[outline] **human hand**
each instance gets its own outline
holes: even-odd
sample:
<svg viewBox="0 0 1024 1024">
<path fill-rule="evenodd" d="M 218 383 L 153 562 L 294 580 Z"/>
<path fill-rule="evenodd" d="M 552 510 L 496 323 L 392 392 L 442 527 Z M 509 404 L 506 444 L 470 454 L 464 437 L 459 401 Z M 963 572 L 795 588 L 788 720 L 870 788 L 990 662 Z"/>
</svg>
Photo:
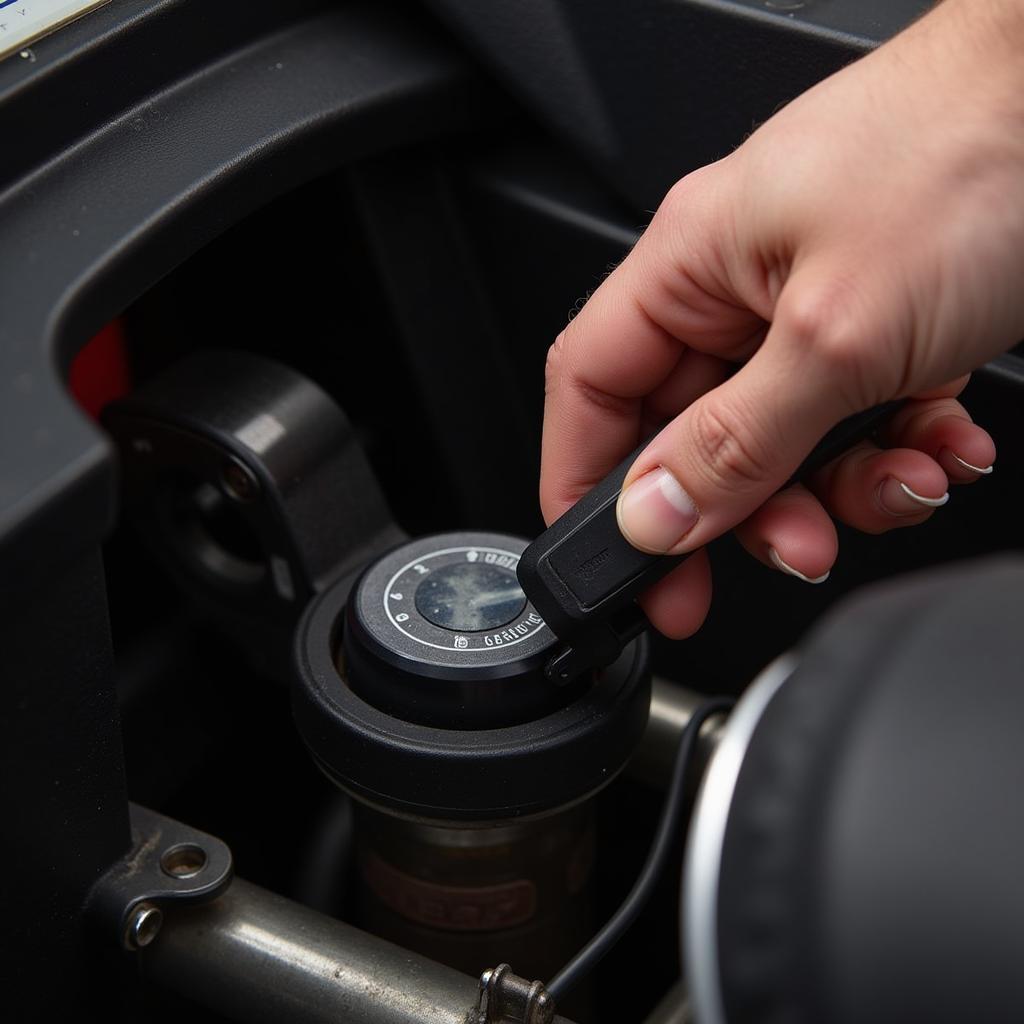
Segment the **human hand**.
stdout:
<svg viewBox="0 0 1024 1024">
<path fill-rule="evenodd" d="M 869 533 L 920 524 L 946 501 L 948 484 L 972 483 L 991 470 L 996 447 L 956 400 L 971 370 L 1024 337 L 1024 67 L 1018 57 L 1024 38 L 1024 3 L 948 0 L 905 33 L 806 93 L 773 117 L 728 158 L 685 177 L 670 191 L 643 237 L 556 341 L 548 358 L 541 488 L 542 512 L 551 523 L 646 436 L 668 423 L 630 469 L 619 505 L 619 528 L 636 547 L 653 552 L 697 552 L 641 600 L 654 625 L 669 636 L 685 637 L 700 627 L 710 602 L 710 570 L 702 546 L 732 527 L 748 551 L 763 562 L 815 582 L 827 574 L 838 553 L 832 516 Z M 885 429 L 884 446 L 863 442 L 801 485 L 778 491 L 825 431 L 845 416 L 898 396 L 912 398 Z"/>
</svg>

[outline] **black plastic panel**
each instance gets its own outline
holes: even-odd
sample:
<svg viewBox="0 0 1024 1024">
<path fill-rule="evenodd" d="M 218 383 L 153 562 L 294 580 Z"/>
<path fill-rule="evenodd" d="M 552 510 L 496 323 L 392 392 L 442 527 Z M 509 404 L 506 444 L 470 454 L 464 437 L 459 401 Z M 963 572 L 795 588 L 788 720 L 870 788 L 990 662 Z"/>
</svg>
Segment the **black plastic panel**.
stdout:
<svg viewBox="0 0 1024 1024">
<path fill-rule="evenodd" d="M 1019 1020 L 1024 983 L 1013 956 L 1024 906 L 1020 875 L 1024 836 L 1018 811 L 1024 776 L 1018 725 L 1024 712 L 1018 637 L 1024 561 L 1005 556 L 903 579 L 863 592 L 825 620 L 806 643 L 796 670 L 771 700 L 745 753 L 729 812 L 718 889 L 718 951 L 726 1017 L 731 1024 L 785 1021 L 791 1024 L 903 1024 L 907 1022 L 1008 1024 Z"/>
<path fill-rule="evenodd" d="M 807 0 L 797 9 L 782 9 L 783 1 L 729 0 L 640 0 L 630 3 L 583 0 L 506 0 L 484 3 L 473 0 L 425 0 L 553 131 L 588 156 L 617 190 L 640 209 L 653 209 L 669 186 L 685 172 L 725 155 L 777 108 L 858 55 L 889 38 L 930 4 L 925 0 Z"/>
<path fill-rule="evenodd" d="M 81 1019 L 112 1019 L 100 1004 L 110 998 L 92 939 L 80 914 L 91 885 L 130 844 L 128 810 L 102 562 L 95 549 L 42 589 L 34 601 L 6 611 L 0 623 L 3 670 L 0 676 L 0 805 L 3 809 L 4 872 L 0 884 L 0 904 L 4 923 L 0 931 L 0 952 L 5 962 L 2 1004 L 5 1020 L 50 1021 L 75 1016 Z"/>
<path fill-rule="evenodd" d="M 112 5 L 104 15 L 81 21 L 75 32 L 106 27 L 109 36 L 82 49 L 108 46 L 105 57 L 129 83 L 136 78 L 149 90 L 145 98 L 115 115 L 106 101 L 88 134 L 0 196 L 0 311 L 0 436 L 4 442 L 0 487 L 0 576 L 6 584 L 14 575 L 62 562 L 103 536 L 113 518 L 112 463 L 106 442 L 73 405 L 57 372 L 89 335 L 173 267 L 258 205 L 323 171 L 372 152 L 466 124 L 485 94 L 477 88 L 468 100 L 464 68 L 434 43 L 428 27 L 397 21 L 382 8 L 353 5 L 303 19 L 158 86 L 147 68 L 154 43 L 140 5 Z M 205 19 L 197 12 L 190 25 L 178 5 L 166 4 L 147 10 L 148 17 L 179 16 L 173 31 L 160 35 L 161 46 L 175 51 L 203 35 Z M 15 108 L 21 117 L 39 116 L 38 98 L 27 83 Z M 59 75 L 41 46 L 36 65 L 13 65 L 18 73 L 34 67 L 45 78 Z M 235 3 L 234 18 L 245 21 L 252 4 Z M 120 27 L 109 22 L 120 11 L 136 17 Z M 168 58 L 168 73 L 181 70 Z"/>
<path fill-rule="evenodd" d="M 871 43 L 884 41 L 917 16 L 934 5 L 934 0 L 703 0 L 707 5 L 721 8 L 742 7 L 765 18 L 786 19 L 802 27 L 816 28 L 826 33 L 844 35 Z"/>
</svg>

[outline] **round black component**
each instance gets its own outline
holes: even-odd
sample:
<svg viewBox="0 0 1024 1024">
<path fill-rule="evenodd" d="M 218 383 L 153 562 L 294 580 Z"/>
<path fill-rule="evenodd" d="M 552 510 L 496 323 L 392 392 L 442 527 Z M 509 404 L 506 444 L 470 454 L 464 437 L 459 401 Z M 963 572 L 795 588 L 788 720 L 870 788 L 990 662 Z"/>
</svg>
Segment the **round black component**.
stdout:
<svg viewBox="0 0 1024 1024">
<path fill-rule="evenodd" d="M 502 535 L 457 532 L 418 539 L 392 550 L 365 570 L 348 604 L 338 666 L 350 687 L 371 704 L 405 720 L 448 728 L 496 727 L 529 721 L 564 706 L 587 685 L 587 679 L 564 691 L 551 685 L 542 672 L 556 639 L 520 590 L 515 570 L 527 541 Z"/>
<path fill-rule="evenodd" d="M 1017 961 L 1024 907 L 1024 821 L 1019 810 L 1024 777 L 1021 737 L 1024 708 L 1019 633 L 1024 584 L 1024 560 L 1014 558 L 931 572 L 864 593 L 830 616 L 805 645 L 798 667 L 770 700 L 750 738 L 735 785 L 721 855 L 717 911 L 719 986 L 727 1024 L 780 1020 L 809 1024 L 985 1021 L 990 1024 L 1020 1020 L 1024 983 Z"/>
<path fill-rule="evenodd" d="M 263 674 L 278 678 L 288 671 L 287 655 L 298 617 L 325 580 L 358 563 L 359 551 L 379 550 L 403 536 L 390 521 L 386 505 L 346 416 L 329 394 L 296 371 L 251 352 L 201 350 L 184 357 L 104 409 L 102 421 L 118 445 L 124 512 L 185 594 L 190 608 L 231 636 L 239 653 Z"/>
<path fill-rule="evenodd" d="M 612 780 L 635 750 L 646 723 L 650 700 L 647 638 L 632 642 L 614 664 L 567 691 L 551 686 L 541 670 L 558 643 L 528 603 L 502 625 L 483 630 L 449 631 L 416 610 L 416 589 L 431 572 L 453 565 L 480 563 L 513 575 L 524 541 L 476 533 L 422 539 L 386 555 L 359 578 L 342 579 L 313 602 L 299 627 L 293 707 L 299 731 L 321 768 L 339 785 L 366 802 L 411 816 L 454 821 L 489 821 L 546 811 L 581 800 Z M 385 607 L 385 595 L 398 592 L 406 618 Z"/>
</svg>

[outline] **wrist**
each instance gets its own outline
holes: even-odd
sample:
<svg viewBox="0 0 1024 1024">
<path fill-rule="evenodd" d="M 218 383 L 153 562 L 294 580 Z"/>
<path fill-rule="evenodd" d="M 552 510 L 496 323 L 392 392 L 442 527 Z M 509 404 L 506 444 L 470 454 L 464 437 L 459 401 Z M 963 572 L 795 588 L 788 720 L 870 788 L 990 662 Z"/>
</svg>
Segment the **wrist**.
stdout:
<svg viewBox="0 0 1024 1024">
<path fill-rule="evenodd" d="M 924 46 L 924 56 L 946 82 L 953 82 L 968 102 L 981 104 L 996 117 L 1011 120 L 1007 128 L 1020 127 L 1024 119 L 1024 31 L 1024 0 L 943 0 L 906 34 L 908 44 Z"/>
</svg>

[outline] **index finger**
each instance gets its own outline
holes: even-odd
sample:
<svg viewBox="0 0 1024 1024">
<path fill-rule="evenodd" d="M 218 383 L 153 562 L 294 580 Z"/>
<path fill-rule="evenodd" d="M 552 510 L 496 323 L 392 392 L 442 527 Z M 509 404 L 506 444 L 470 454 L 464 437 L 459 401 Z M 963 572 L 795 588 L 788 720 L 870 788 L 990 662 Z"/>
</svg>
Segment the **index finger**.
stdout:
<svg viewBox="0 0 1024 1024">
<path fill-rule="evenodd" d="M 578 316 L 563 330 L 550 350 L 545 371 L 545 401 L 542 448 L 541 505 L 546 522 L 551 522 L 587 491 L 639 443 L 644 397 L 669 375 L 683 353 L 681 343 L 642 312 L 633 302 L 634 289 L 632 255 L 601 285 Z"/>
<path fill-rule="evenodd" d="M 633 251 L 595 292 L 581 312 L 559 336 L 548 355 L 542 453 L 541 508 L 549 524 L 591 488 L 641 441 L 644 400 L 676 374 L 694 373 L 693 388 L 675 413 L 718 381 L 703 382 L 698 360 L 688 367 L 684 359 L 688 348 L 732 358 L 741 353 L 744 341 L 761 334 L 764 322 L 756 313 L 702 285 L 686 266 L 685 238 L 671 218 L 660 213 Z M 676 385 L 667 390 L 682 397 L 688 387 Z"/>
</svg>

